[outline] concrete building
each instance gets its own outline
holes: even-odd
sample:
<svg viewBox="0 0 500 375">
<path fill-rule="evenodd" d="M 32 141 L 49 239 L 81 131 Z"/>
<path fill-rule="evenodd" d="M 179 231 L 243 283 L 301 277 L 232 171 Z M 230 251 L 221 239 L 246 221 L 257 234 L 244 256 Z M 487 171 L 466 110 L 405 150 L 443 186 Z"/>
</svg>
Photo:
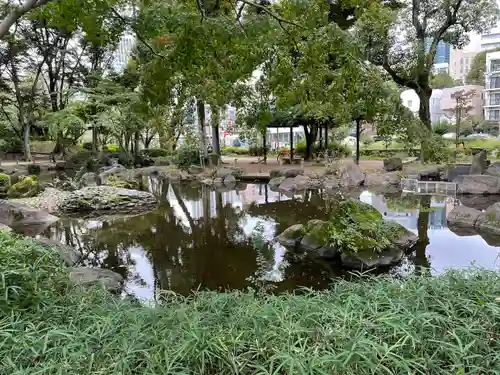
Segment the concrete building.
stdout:
<svg viewBox="0 0 500 375">
<path fill-rule="evenodd" d="M 464 92 L 473 91 L 473 94 L 471 98 L 469 107 L 467 112 L 467 116 L 472 116 L 475 118 L 479 119 L 483 117 L 483 92 L 484 88 L 482 86 L 472 85 L 466 85 L 464 86 L 458 86 L 451 88 L 447 88 L 442 90 L 440 102 L 440 108 L 444 115 L 450 123 L 455 123 L 456 119 L 456 104 L 455 93 L 463 90 Z"/>
<path fill-rule="evenodd" d="M 499 48 L 500 46 L 500 27 L 496 27 L 491 29 L 488 33 L 482 34 L 480 37 L 480 47 L 481 51 L 491 50 L 492 49 Z"/>
<path fill-rule="evenodd" d="M 430 100 L 430 105 L 431 123 L 434 124 L 446 118 L 441 108 L 441 100 L 442 90 L 436 89 L 432 93 Z M 401 93 L 401 98 L 402 104 L 412 111 L 417 117 L 420 104 L 420 100 L 418 96 L 414 90 L 410 89 L 411 90 L 406 90 Z"/>
<path fill-rule="evenodd" d="M 450 56 L 450 65 L 449 74 L 453 79 L 462 81 L 463 84 L 466 84 L 466 78 L 473 60 L 477 53 L 477 52 L 456 49 L 452 49 Z"/>
<path fill-rule="evenodd" d="M 123 35 L 120 40 L 118 44 L 117 48 L 113 56 L 112 67 L 117 72 L 122 72 L 127 65 L 131 55 L 133 47 L 135 46 L 135 37 L 132 35 Z"/>
<path fill-rule="evenodd" d="M 492 52 L 486 55 L 485 79 L 484 102 L 484 112 L 485 120 L 500 120 L 500 52 Z"/>
</svg>

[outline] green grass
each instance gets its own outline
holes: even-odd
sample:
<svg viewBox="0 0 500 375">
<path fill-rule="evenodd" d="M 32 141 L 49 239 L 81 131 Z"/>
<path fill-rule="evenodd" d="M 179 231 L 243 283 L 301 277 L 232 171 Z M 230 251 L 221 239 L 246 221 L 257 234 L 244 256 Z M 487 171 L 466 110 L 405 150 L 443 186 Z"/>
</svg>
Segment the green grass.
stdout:
<svg viewBox="0 0 500 375">
<path fill-rule="evenodd" d="M 3 301 L 0 306 L 0 373 L 17 375 L 48 374 L 106 375 L 111 374 L 205 374 L 209 375 L 260 374 L 326 374 L 353 375 L 376 374 L 500 374 L 500 303 L 494 300 L 500 296 L 499 274 L 490 271 L 478 270 L 468 274 L 453 272 L 440 277 L 412 277 L 404 281 L 387 278 L 361 278 L 356 282 L 336 281 L 330 290 L 322 292 L 303 290 L 296 294 L 268 295 L 252 292 L 236 293 L 197 292 L 187 299 L 166 292 L 166 301 L 151 308 L 133 301 L 110 296 L 97 288 L 85 294 L 63 288 L 64 271 L 56 255 L 34 245 L 29 241 L 14 239 L 7 234 L 0 233 L 0 272 Z"/>
</svg>

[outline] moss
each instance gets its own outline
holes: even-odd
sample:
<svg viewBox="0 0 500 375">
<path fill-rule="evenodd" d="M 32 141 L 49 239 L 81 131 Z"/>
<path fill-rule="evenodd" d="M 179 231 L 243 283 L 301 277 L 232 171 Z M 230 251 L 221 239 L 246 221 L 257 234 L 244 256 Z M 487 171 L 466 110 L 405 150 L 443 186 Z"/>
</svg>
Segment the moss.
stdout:
<svg viewBox="0 0 500 375">
<path fill-rule="evenodd" d="M 11 183 L 9 175 L 2 173 L 0 173 L 0 197 L 5 195 L 10 187 L 11 185 Z"/>
<path fill-rule="evenodd" d="M 30 176 L 24 178 L 18 182 L 14 184 L 8 189 L 7 196 L 10 198 L 24 198 L 33 197 L 39 194 L 43 190 L 36 176 Z"/>
<path fill-rule="evenodd" d="M 118 188 L 135 189 L 135 190 L 139 189 L 139 184 L 137 181 L 133 180 L 123 180 L 118 177 L 114 176 L 109 176 L 107 183 L 107 185 L 113 187 Z"/>
</svg>

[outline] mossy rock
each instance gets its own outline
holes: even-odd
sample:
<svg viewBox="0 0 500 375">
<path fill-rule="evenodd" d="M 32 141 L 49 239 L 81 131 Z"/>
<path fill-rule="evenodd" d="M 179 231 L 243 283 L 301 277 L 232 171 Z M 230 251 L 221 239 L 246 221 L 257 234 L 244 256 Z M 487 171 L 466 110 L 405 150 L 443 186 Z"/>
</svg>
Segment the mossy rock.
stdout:
<svg viewBox="0 0 500 375">
<path fill-rule="evenodd" d="M 14 184 L 8 189 L 7 196 L 10 198 L 26 198 L 33 197 L 39 194 L 43 190 L 36 176 L 30 176 L 24 178 L 18 182 Z"/>
<path fill-rule="evenodd" d="M 113 187 L 118 188 L 133 189 L 137 190 L 140 188 L 139 183 L 138 181 L 134 180 L 126 180 L 122 179 L 117 176 L 113 175 L 112 175 L 108 177 L 107 185 Z"/>
<path fill-rule="evenodd" d="M 0 173 L 0 197 L 4 196 L 6 195 L 9 188 L 10 188 L 11 184 L 10 176 L 4 173 Z"/>
</svg>

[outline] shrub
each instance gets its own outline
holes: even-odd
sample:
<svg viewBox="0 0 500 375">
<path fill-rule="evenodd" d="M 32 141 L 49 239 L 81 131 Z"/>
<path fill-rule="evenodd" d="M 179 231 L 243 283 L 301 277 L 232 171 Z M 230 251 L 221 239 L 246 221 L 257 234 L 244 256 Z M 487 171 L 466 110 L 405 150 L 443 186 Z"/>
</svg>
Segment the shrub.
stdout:
<svg viewBox="0 0 500 375">
<path fill-rule="evenodd" d="M 221 149 L 221 153 L 224 155 L 248 155 L 249 153 L 249 148 L 247 147 L 242 147 L 230 146 L 226 146 L 228 147 L 224 147 Z"/>
<path fill-rule="evenodd" d="M 43 190 L 36 176 L 30 176 L 24 178 L 18 182 L 14 184 L 8 189 L 7 196 L 10 198 L 24 198 L 33 197 L 39 194 Z"/>
<path fill-rule="evenodd" d="M 106 144 L 108 145 L 104 145 L 102 149 L 104 150 L 102 151 L 114 152 L 118 152 L 120 150 L 120 146 L 115 144 Z"/>
<path fill-rule="evenodd" d="M 445 141 L 441 136 L 435 134 L 430 137 L 428 142 L 427 149 L 428 155 L 427 156 L 429 161 L 435 163 L 442 164 L 450 162 L 451 160 L 452 153 L 450 149 Z"/>
<path fill-rule="evenodd" d="M 183 168 L 188 168 L 192 165 L 200 165 L 200 151 L 198 147 L 189 145 L 182 145 L 177 151 L 175 157 L 175 163 L 178 167 Z"/>
<path fill-rule="evenodd" d="M 91 152 L 89 150 L 83 149 L 78 151 L 72 155 L 71 156 L 69 160 L 72 162 L 75 167 L 84 165 L 92 156 Z"/>
<path fill-rule="evenodd" d="M 36 164 L 29 164 L 27 167 L 28 174 L 33 175 L 38 175 L 41 173 L 41 169 L 40 165 Z"/>
<path fill-rule="evenodd" d="M 171 154 L 168 150 L 160 148 L 149 148 L 151 149 L 147 149 L 141 150 L 141 154 L 152 158 L 161 157 L 165 157 L 171 155 Z"/>
<path fill-rule="evenodd" d="M 92 149 L 92 144 L 93 146 L 92 142 L 85 142 L 82 144 L 82 148 L 85 150 L 91 151 Z"/>
<path fill-rule="evenodd" d="M 11 185 L 10 176 L 4 173 L 0 173 L 0 197 L 5 195 Z"/>
<path fill-rule="evenodd" d="M 19 138 L 15 137 L 11 138 L 5 139 L 0 139 L 0 151 L 6 153 L 22 153 L 24 149 L 23 147 L 23 143 Z"/>
<path fill-rule="evenodd" d="M 100 156 L 100 163 L 103 165 L 111 165 L 111 161 L 114 159 L 115 160 L 120 164 L 124 166 L 133 166 L 135 161 L 133 156 L 124 151 L 119 151 L 117 152 L 102 152 Z"/>
</svg>

